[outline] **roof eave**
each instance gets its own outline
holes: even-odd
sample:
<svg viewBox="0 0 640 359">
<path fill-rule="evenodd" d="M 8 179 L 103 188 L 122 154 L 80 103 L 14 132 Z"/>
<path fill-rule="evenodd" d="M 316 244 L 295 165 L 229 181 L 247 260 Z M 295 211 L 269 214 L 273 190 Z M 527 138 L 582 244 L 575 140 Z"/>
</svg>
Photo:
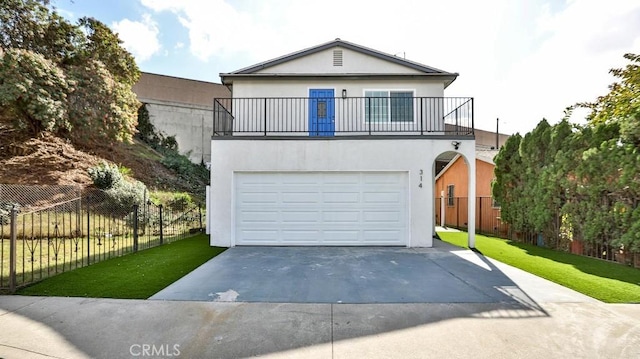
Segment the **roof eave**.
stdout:
<svg viewBox="0 0 640 359">
<path fill-rule="evenodd" d="M 443 80 L 445 89 L 452 83 L 454 82 L 458 75 L 458 73 L 449 73 L 445 74 L 437 73 L 425 73 L 419 74 L 415 73 L 399 74 L 362 73 L 337 74 L 325 73 L 305 73 L 295 74 L 261 73 L 256 74 L 254 73 L 245 74 L 231 73 L 220 73 L 221 82 L 225 85 L 231 85 L 234 79 L 247 79 L 251 78 L 258 79 L 281 78 L 294 78 L 298 79 L 303 78 L 347 78 L 351 79 L 368 78 L 386 79 L 403 78 L 426 78 Z"/>
<path fill-rule="evenodd" d="M 261 70 L 311 54 L 335 47 L 341 47 L 349 49 L 411 68 L 426 73 L 436 73 L 446 75 L 454 75 L 452 73 L 429 66 L 408 60 L 359 45 L 338 39 L 313 47 L 305 49 L 247 67 L 234 71 L 228 74 L 250 74 L 255 72 Z"/>
</svg>

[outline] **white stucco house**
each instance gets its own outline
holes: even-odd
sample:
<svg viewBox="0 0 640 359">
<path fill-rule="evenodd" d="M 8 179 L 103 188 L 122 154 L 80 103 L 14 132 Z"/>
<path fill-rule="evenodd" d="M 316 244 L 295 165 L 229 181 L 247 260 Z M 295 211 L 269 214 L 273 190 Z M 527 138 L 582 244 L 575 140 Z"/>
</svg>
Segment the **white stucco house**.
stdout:
<svg viewBox="0 0 640 359">
<path fill-rule="evenodd" d="M 435 229 L 434 196 L 435 160 L 439 155 L 454 152 L 469 160 L 469 245 L 474 245 L 475 192 L 475 142 L 473 122 L 473 99 L 444 97 L 444 91 L 459 75 L 337 39 L 332 41 L 232 72 L 220 74 L 222 83 L 231 89 L 231 97 L 214 99 L 214 135 L 211 142 L 211 187 L 208 206 L 211 245 L 227 247 L 240 245 L 313 246 L 388 246 L 431 247 Z"/>
</svg>

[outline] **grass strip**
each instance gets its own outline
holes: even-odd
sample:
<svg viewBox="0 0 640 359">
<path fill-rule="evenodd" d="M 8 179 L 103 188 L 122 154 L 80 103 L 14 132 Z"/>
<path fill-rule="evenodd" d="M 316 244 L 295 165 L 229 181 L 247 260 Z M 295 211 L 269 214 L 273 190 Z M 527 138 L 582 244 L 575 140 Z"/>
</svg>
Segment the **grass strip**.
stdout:
<svg viewBox="0 0 640 359">
<path fill-rule="evenodd" d="M 109 298 L 134 299 L 146 299 L 193 270 L 210 259 L 223 252 L 227 248 L 210 247 L 208 235 L 201 234 L 193 237 L 177 241 L 157 247 L 101 262 L 82 268 L 63 273 L 21 289 L 16 293 L 22 295 Z"/>
<path fill-rule="evenodd" d="M 640 269 L 625 266 L 620 264 L 531 245 L 476 234 L 476 249 L 486 256 L 572 289 L 607 303 L 640 303 Z M 439 237 L 444 241 L 460 247 L 467 248 L 467 232 L 438 232 Z"/>
</svg>

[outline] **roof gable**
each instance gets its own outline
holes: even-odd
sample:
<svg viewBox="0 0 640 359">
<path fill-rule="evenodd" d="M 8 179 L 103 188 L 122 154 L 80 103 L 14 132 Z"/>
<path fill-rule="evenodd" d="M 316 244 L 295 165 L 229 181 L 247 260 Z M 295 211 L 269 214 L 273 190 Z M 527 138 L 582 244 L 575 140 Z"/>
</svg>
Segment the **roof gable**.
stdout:
<svg viewBox="0 0 640 359">
<path fill-rule="evenodd" d="M 458 73 L 452 73 L 395 56 L 342 40 L 336 40 L 286 55 L 254 65 L 231 72 L 220 74 L 224 82 L 225 77 L 265 76 L 274 75 L 332 75 L 337 76 L 365 74 L 370 75 L 398 75 L 442 77 L 449 84 L 457 77 Z M 342 51 L 343 66 L 334 66 L 334 50 Z"/>
</svg>

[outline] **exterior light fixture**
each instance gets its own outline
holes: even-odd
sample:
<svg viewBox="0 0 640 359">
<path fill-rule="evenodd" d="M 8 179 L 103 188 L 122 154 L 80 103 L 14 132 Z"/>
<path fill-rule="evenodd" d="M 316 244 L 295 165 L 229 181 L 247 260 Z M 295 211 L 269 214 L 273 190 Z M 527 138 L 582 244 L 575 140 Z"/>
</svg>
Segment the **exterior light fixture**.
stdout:
<svg viewBox="0 0 640 359">
<path fill-rule="evenodd" d="M 346 89 L 342 89 L 342 98 L 345 99 L 347 98 L 347 91 Z"/>
<path fill-rule="evenodd" d="M 462 142 L 456 141 L 452 141 L 451 144 L 454 148 L 456 150 L 458 150 L 461 143 Z"/>
</svg>

